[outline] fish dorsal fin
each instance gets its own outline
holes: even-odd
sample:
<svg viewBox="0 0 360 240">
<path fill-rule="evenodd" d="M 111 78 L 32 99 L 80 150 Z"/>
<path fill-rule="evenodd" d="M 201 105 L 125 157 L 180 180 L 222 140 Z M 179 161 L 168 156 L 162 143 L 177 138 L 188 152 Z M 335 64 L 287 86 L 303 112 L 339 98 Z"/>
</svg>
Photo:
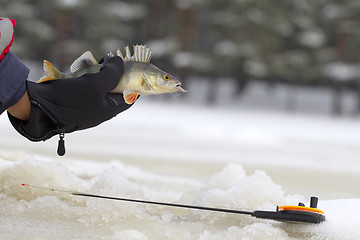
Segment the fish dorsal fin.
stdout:
<svg viewBox="0 0 360 240">
<path fill-rule="evenodd" d="M 134 45 L 133 48 L 133 55 L 131 55 L 129 46 L 126 46 L 125 49 L 125 58 L 119 49 L 117 51 L 117 56 L 120 56 L 123 60 L 125 62 L 131 61 L 136 62 L 149 63 L 151 59 L 152 55 L 152 53 L 150 50 L 150 49 L 143 45 Z"/>
<path fill-rule="evenodd" d="M 78 58 L 74 61 L 70 67 L 71 72 L 75 72 L 88 68 L 92 66 L 98 65 L 98 63 L 96 59 L 95 59 L 90 51 L 86 51 Z"/>
</svg>

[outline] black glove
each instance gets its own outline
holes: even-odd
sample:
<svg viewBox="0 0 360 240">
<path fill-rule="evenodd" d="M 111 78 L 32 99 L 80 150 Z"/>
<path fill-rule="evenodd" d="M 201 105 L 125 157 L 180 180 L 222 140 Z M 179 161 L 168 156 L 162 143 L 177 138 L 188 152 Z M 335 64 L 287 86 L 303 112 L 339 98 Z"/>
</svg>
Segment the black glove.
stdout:
<svg viewBox="0 0 360 240">
<path fill-rule="evenodd" d="M 60 138 L 58 149 L 59 156 L 65 155 L 64 134 L 79 130 L 90 128 L 98 125 L 103 122 L 108 120 L 132 106 L 125 103 L 122 94 L 114 93 L 110 93 L 118 84 L 124 69 L 124 65 L 121 57 L 112 57 L 105 60 L 100 72 L 92 74 L 85 74 L 81 77 L 75 78 L 51 80 L 41 83 L 36 83 L 27 81 L 27 88 L 31 104 L 30 121 L 22 121 L 8 114 L 10 121 L 16 130 L 22 135 L 32 141 L 44 141 L 59 133 Z"/>
</svg>

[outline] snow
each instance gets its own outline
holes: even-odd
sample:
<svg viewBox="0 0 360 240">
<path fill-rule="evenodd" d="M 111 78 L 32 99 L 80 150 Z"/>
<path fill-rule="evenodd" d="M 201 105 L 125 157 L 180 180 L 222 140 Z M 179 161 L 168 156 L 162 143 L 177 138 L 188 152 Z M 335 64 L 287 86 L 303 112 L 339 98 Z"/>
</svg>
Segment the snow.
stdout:
<svg viewBox="0 0 360 240">
<path fill-rule="evenodd" d="M 325 75 L 329 77 L 338 81 L 347 81 L 355 79 L 360 75 L 359 67 L 357 65 L 349 64 L 338 62 L 332 62 L 334 63 L 330 63 L 325 66 L 324 71 Z"/>
<path fill-rule="evenodd" d="M 134 107 L 96 128 L 65 135 L 67 154 L 63 157 L 56 157 L 57 137 L 45 142 L 31 143 L 15 132 L 4 114 L 0 116 L 0 205 L 0 239 L 69 239 L 127 239 L 357 239 L 360 233 L 358 226 L 360 222 L 360 190 L 358 180 L 360 176 L 360 129 L 359 120 L 355 118 L 332 118 L 322 115 L 293 115 L 276 112 L 237 109 L 233 106 L 223 107 L 207 107 L 182 103 L 171 98 L 169 105 L 150 97 L 141 97 Z M 294 224 L 258 219 L 243 215 L 209 212 L 70 196 L 66 194 L 21 187 L 22 182 L 40 186 L 113 196 L 244 210 L 275 210 L 277 205 L 295 205 L 302 201 L 309 207 L 309 197 L 315 195 L 319 197 L 319 208 L 326 213 L 326 222 L 319 224 Z"/>
<path fill-rule="evenodd" d="M 244 65 L 244 71 L 253 75 L 254 76 L 259 77 L 263 77 L 267 74 L 268 70 L 266 65 L 259 61 L 253 60 L 247 60 Z"/>
<path fill-rule="evenodd" d="M 239 55 L 238 46 L 237 44 L 230 40 L 219 41 L 214 47 L 214 50 L 217 55 L 223 57 L 229 58 L 233 57 L 237 57 Z"/>
<path fill-rule="evenodd" d="M 205 70 L 209 70 L 211 66 L 211 61 L 205 56 L 197 55 L 190 52 L 188 52 L 182 51 L 184 52 L 179 52 L 175 54 L 172 60 L 174 65 L 179 68 L 185 68 L 189 67 L 194 68 L 205 71 Z"/>
<path fill-rule="evenodd" d="M 171 38 L 167 38 L 165 39 L 148 41 L 146 44 L 154 53 L 153 57 L 156 58 L 168 55 L 170 55 L 179 47 L 177 42 L 175 39 Z"/>
<path fill-rule="evenodd" d="M 198 6 L 196 5 L 201 5 L 203 2 L 203 0 L 177 0 L 176 2 L 176 6 L 180 8 L 181 9 L 188 9 Z"/>
<path fill-rule="evenodd" d="M 105 14 L 108 14 L 112 16 L 119 17 L 119 18 L 124 20 L 125 21 L 138 20 L 144 18 L 144 17 L 146 13 L 146 9 L 143 5 L 139 4 L 129 3 L 124 2 L 120 1 L 122 2 L 115 2 L 109 3 L 105 5 L 103 10 Z"/>
<path fill-rule="evenodd" d="M 305 46 L 313 48 L 319 48 L 323 46 L 326 38 L 323 32 L 319 30 L 311 30 L 307 31 L 303 31 L 303 32 L 299 34 L 298 39 L 299 43 L 304 45 Z"/>
<path fill-rule="evenodd" d="M 69 9 L 77 7 L 81 4 L 79 0 L 57 0 L 57 2 L 56 0 L 57 4 L 63 8 L 71 8 Z"/>
</svg>

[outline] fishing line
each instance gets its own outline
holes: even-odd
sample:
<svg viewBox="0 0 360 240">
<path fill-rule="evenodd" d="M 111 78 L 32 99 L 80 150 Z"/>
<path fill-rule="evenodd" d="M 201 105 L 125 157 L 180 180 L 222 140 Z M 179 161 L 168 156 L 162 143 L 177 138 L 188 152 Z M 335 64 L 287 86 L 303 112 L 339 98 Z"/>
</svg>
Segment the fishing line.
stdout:
<svg viewBox="0 0 360 240">
<path fill-rule="evenodd" d="M 78 196 L 92 198 L 104 199 L 122 201 L 139 203 L 157 205 L 172 207 L 203 210 L 232 213 L 245 214 L 251 215 L 254 212 L 237 210 L 227 209 L 215 208 L 209 207 L 197 206 L 181 204 L 173 203 L 169 203 L 159 202 L 144 200 L 125 198 L 116 197 L 99 195 L 95 194 L 85 193 L 67 190 L 62 190 L 37 186 L 32 185 L 28 184 L 21 184 L 22 186 L 27 187 L 43 190 L 55 192 L 60 192 L 67 193 L 70 195 L 74 196 Z"/>
<path fill-rule="evenodd" d="M 157 106 L 155 109 L 144 122 L 141 126 L 136 132 L 134 136 L 131 141 L 129 149 L 129 154 L 130 156 L 133 151 L 134 147 L 134 144 L 139 135 L 145 128 L 153 118 L 155 115 L 157 113 L 163 108 L 168 104 L 166 103 L 173 101 L 173 100 L 181 95 L 183 95 L 183 93 L 177 92 L 176 93 L 171 95 L 167 102 L 161 101 Z M 187 92 L 189 92 L 188 90 Z"/>
<path fill-rule="evenodd" d="M 76 196 L 109 200 L 129 202 L 147 204 L 181 208 L 201 210 L 218 212 L 238 214 L 245 215 L 249 215 L 253 217 L 272 220 L 283 221 L 297 223 L 320 223 L 325 221 L 325 216 L 323 211 L 317 209 L 318 197 L 311 197 L 310 202 L 310 207 L 306 207 L 302 202 L 297 206 L 278 206 L 275 211 L 264 211 L 260 210 L 252 211 L 237 210 L 233 209 L 218 208 L 203 206 L 188 205 L 176 203 L 171 203 L 154 201 L 117 197 L 100 195 L 87 193 L 83 193 L 74 191 L 60 190 L 52 188 L 41 187 L 28 184 L 22 184 L 22 186 L 27 187 L 43 190 L 55 192 L 63 192 L 67 193 L 71 196 Z"/>
</svg>

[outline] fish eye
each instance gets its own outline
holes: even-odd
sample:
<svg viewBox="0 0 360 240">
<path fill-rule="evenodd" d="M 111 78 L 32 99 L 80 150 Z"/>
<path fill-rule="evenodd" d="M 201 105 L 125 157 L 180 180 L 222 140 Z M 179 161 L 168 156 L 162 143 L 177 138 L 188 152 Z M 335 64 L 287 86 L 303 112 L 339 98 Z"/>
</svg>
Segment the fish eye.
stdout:
<svg viewBox="0 0 360 240">
<path fill-rule="evenodd" d="M 168 81 L 170 80 L 170 76 L 169 75 L 165 75 L 164 78 L 167 82 Z"/>
</svg>

